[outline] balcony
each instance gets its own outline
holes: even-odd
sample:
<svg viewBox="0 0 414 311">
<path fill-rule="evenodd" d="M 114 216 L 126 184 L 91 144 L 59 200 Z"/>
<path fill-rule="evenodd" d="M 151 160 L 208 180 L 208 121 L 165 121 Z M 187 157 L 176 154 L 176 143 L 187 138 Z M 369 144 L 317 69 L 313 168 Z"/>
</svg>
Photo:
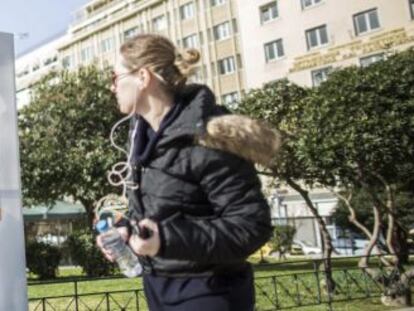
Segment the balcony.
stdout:
<svg viewBox="0 0 414 311">
<path fill-rule="evenodd" d="M 126 4 L 130 1 L 126 0 L 94 0 L 75 13 L 74 20 L 71 24 L 71 28 L 73 28 L 93 17 L 103 12 L 108 12 L 114 7 L 122 3 Z"/>
</svg>

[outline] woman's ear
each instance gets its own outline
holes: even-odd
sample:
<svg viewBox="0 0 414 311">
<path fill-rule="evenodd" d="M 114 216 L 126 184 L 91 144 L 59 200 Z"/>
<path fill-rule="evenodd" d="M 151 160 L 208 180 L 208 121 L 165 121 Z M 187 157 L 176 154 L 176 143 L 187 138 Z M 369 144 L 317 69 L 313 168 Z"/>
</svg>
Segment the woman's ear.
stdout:
<svg viewBox="0 0 414 311">
<path fill-rule="evenodd" d="M 138 82 L 137 80 L 138 85 L 141 89 L 146 88 L 147 88 L 150 82 L 151 78 L 151 76 L 149 70 L 145 68 L 141 68 L 138 72 Z"/>
</svg>

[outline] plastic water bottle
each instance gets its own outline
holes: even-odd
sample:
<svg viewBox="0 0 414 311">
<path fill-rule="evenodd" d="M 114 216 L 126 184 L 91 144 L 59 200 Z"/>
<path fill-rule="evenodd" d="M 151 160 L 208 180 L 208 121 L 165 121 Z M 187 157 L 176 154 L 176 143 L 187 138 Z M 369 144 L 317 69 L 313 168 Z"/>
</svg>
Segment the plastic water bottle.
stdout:
<svg viewBox="0 0 414 311">
<path fill-rule="evenodd" d="M 114 257 L 121 271 L 126 277 L 131 278 L 138 276 L 142 273 L 142 267 L 139 262 L 138 258 L 133 252 L 130 248 L 125 242 L 121 236 L 118 230 L 111 225 L 110 221 L 106 220 L 101 220 L 96 224 L 96 228 L 102 235 L 102 242 L 105 249 L 111 250 Z"/>
</svg>

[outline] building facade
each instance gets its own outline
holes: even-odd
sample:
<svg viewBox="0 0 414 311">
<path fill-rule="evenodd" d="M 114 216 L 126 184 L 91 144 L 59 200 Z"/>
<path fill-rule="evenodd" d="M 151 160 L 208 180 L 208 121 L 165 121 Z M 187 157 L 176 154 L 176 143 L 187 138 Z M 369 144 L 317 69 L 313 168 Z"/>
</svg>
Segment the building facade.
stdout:
<svg viewBox="0 0 414 311">
<path fill-rule="evenodd" d="M 66 35 L 62 33 L 45 42 L 41 43 L 36 47 L 17 57 L 15 65 L 16 67 L 16 93 L 17 107 L 19 109 L 30 103 L 31 92 L 32 86 L 42 77 L 49 72 L 61 68 L 60 56 L 59 55 L 58 48 L 66 39 Z"/>
<path fill-rule="evenodd" d="M 158 33 L 168 37 L 181 48 L 195 47 L 201 51 L 202 58 L 191 81 L 205 83 L 213 89 L 219 102 L 230 105 L 248 90 L 285 77 L 303 86 L 316 86 L 326 79 L 329 73 L 336 68 L 352 65 L 365 66 L 382 59 L 391 53 L 409 48 L 414 44 L 414 0 L 292 0 L 288 1 L 274 0 L 92 0 L 77 11 L 67 33 L 61 35 L 18 58 L 16 63 L 17 73 L 17 97 L 19 107 L 28 103 L 30 96 L 30 87 L 43 74 L 53 69 L 61 68 L 74 69 L 94 62 L 104 69 L 112 66 L 121 45 L 125 40 L 139 33 Z"/>
<path fill-rule="evenodd" d="M 298 241 L 304 242 L 311 246 L 315 246 L 322 249 L 321 232 L 317 220 L 312 213 L 302 196 L 292 189 L 288 187 L 284 187 L 280 189 L 274 189 L 272 195 L 269 196 L 269 201 L 271 208 L 272 221 L 274 225 L 288 225 L 294 227 L 296 231 L 294 239 Z M 323 189 L 314 189 L 310 194 L 310 198 L 318 212 L 318 213 L 325 223 L 330 234 L 333 238 L 337 229 L 334 221 L 332 217 L 338 203 L 338 199 L 334 194 Z"/>
<path fill-rule="evenodd" d="M 316 86 L 326 79 L 329 73 L 336 68 L 352 65 L 366 66 L 376 61 L 383 59 L 390 53 L 403 50 L 414 45 L 414 0 L 291 0 L 287 1 L 277 0 L 262 0 L 252 1 L 238 0 L 240 27 L 240 33 L 242 40 L 242 53 L 245 67 L 246 89 L 260 87 L 265 83 L 285 78 L 304 86 Z"/>
<path fill-rule="evenodd" d="M 240 96 L 245 87 L 244 69 L 241 59 L 239 25 L 236 0 L 98 0 L 92 0 L 77 12 L 73 24 L 69 27 L 67 40 L 58 48 L 63 68 L 74 68 L 94 62 L 103 68 L 114 66 L 116 56 L 122 43 L 129 38 L 140 33 L 158 33 L 168 37 L 181 48 L 195 47 L 201 51 L 202 57 L 200 62 L 191 81 L 206 83 L 214 90 L 220 102 L 229 104 Z"/>
</svg>

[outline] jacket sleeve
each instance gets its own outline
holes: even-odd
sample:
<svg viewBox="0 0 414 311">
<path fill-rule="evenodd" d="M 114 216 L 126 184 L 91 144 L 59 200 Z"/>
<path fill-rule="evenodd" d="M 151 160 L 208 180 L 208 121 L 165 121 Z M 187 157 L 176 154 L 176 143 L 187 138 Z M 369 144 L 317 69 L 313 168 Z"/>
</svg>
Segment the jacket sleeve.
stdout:
<svg viewBox="0 0 414 311">
<path fill-rule="evenodd" d="M 191 171 L 200 184 L 214 210 L 214 216 L 203 219 L 192 218 L 182 215 L 160 224 L 161 238 L 161 256 L 165 258 L 188 260 L 211 263 L 222 263 L 243 260 L 269 240 L 272 232 L 270 209 L 261 191 L 261 185 L 256 173 L 254 165 L 237 156 L 221 151 L 207 148 L 200 146 L 194 146 L 191 156 Z"/>
</svg>

